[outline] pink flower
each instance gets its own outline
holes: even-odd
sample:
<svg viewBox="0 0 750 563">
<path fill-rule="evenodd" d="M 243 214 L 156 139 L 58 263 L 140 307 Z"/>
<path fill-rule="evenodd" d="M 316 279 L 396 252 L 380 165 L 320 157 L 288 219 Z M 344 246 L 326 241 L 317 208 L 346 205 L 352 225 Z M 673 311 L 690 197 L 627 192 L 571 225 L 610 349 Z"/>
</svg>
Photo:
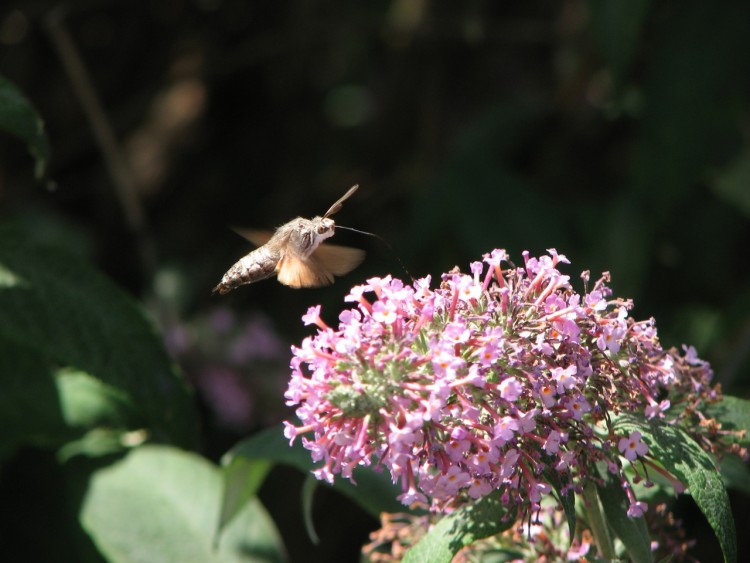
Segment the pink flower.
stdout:
<svg viewBox="0 0 750 563">
<path fill-rule="evenodd" d="M 494 431 L 495 442 L 503 445 L 513 439 L 515 433 L 518 429 L 518 423 L 514 418 L 507 416 L 501 419 L 495 426 Z"/>
<path fill-rule="evenodd" d="M 508 377 L 501 382 L 499 386 L 500 396 L 505 400 L 511 402 L 515 402 L 520 396 L 523 390 L 523 387 L 515 377 Z"/>
<path fill-rule="evenodd" d="M 388 302 L 378 301 L 372 305 L 372 316 L 375 321 L 388 325 L 394 324 L 398 317 L 396 304 L 389 301 Z"/>
<path fill-rule="evenodd" d="M 308 309 L 305 315 L 302 316 L 302 320 L 305 325 L 315 324 L 319 326 L 322 321 L 320 317 L 321 305 L 316 305 L 318 306 L 313 306 Z"/>
<path fill-rule="evenodd" d="M 627 515 L 632 518 L 639 518 L 643 516 L 646 512 L 648 508 L 648 503 L 637 501 L 630 504 L 627 511 Z"/>
<path fill-rule="evenodd" d="M 618 449 L 629 461 L 633 461 L 638 457 L 645 455 L 649 450 L 648 446 L 642 440 L 642 434 L 638 431 L 632 431 L 628 437 L 621 438 L 618 443 Z"/>
</svg>

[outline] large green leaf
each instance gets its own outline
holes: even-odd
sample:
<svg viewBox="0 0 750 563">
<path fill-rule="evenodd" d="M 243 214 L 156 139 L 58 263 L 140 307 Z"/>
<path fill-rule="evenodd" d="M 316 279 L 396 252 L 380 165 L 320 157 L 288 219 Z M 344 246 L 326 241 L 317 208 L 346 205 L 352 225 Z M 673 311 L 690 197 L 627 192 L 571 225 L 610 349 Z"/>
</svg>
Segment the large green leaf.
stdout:
<svg viewBox="0 0 750 563">
<path fill-rule="evenodd" d="M 196 436 L 192 400 L 184 383 L 178 376 L 154 328 L 136 303 L 80 258 L 57 249 L 33 243 L 17 231 L 0 226 L 0 382 L 3 388 L 0 413 L 0 434 L 4 439 L 0 456 L 25 443 L 56 447 L 100 427 L 128 430 L 144 429 L 151 439 L 191 446 Z"/>
<path fill-rule="evenodd" d="M 275 526 L 257 499 L 245 504 L 243 508 L 217 539 L 214 534 L 220 511 L 222 491 L 221 470 L 200 456 L 166 446 L 144 446 L 132 451 L 122 462 L 95 472 L 81 510 L 82 524 L 104 557 L 111 563 L 156 563 L 160 562 L 203 563 L 283 561 L 283 548 Z"/>
<path fill-rule="evenodd" d="M 639 430 L 649 446 L 649 454 L 655 458 L 684 484 L 713 529 L 721 546 L 726 562 L 733 563 L 737 560 L 736 533 L 727 493 L 720 473 L 711 455 L 704 451 L 690 436 L 677 426 L 654 420 L 648 422 L 637 420 L 633 417 L 624 417 L 617 421 L 617 426 L 627 431 Z"/>
<path fill-rule="evenodd" d="M 255 496 L 272 466 L 270 461 L 263 459 L 253 460 L 240 456 L 230 458 L 222 467 L 223 489 L 221 511 L 217 522 L 216 533 L 220 534 L 226 525 L 238 515 Z"/>
<path fill-rule="evenodd" d="M 502 504 L 499 491 L 495 491 L 471 504 L 462 507 L 444 517 L 413 547 L 409 550 L 403 560 L 406 563 L 419 563 L 428 561 L 432 563 L 450 562 L 458 551 L 476 541 L 499 533 L 509 528 L 515 524 L 515 518 L 509 513 L 508 508 Z"/>
<path fill-rule="evenodd" d="M 282 427 L 273 427 L 261 432 L 250 438 L 241 442 L 225 455 L 222 461 L 225 473 L 225 495 L 220 527 L 230 521 L 236 512 L 255 492 L 260 483 L 253 476 L 257 462 L 281 463 L 292 466 L 304 472 L 312 471 L 317 466 L 311 461 L 310 452 L 304 449 L 298 439 L 291 447 L 285 438 Z M 333 488 L 351 499 L 376 519 L 382 512 L 393 512 L 404 511 L 405 507 L 396 500 L 399 490 L 392 482 L 386 472 L 377 473 L 368 468 L 359 468 L 354 471 L 354 484 L 343 478 L 336 479 Z M 252 480 L 252 484 L 243 486 L 243 478 Z"/>
<path fill-rule="evenodd" d="M 37 177 L 42 177 L 49 157 L 49 144 L 45 134 L 43 121 L 30 103 L 13 83 L 0 75 L 0 128 L 18 137 L 27 143 L 28 147 L 36 162 L 35 171 Z"/>
</svg>

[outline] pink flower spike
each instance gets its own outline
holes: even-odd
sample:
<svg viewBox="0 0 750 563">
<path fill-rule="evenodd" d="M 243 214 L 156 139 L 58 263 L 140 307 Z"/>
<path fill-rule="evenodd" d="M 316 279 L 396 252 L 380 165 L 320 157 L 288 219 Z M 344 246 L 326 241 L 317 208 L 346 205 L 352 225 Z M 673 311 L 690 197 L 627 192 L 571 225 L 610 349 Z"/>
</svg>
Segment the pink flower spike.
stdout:
<svg viewBox="0 0 750 563">
<path fill-rule="evenodd" d="M 411 283 L 386 276 L 352 288 L 334 329 L 324 324 L 319 306 L 311 307 L 302 318 L 314 333 L 292 348 L 291 378 L 284 397 L 300 422 L 285 424 L 284 434 L 289 441 L 299 441 L 317 465 L 316 476 L 331 482 L 333 477 L 351 479 L 355 467 L 368 465 L 389 473 L 406 505 L 416 503 L 436 512 L 449 512 L 469 500 L 498 490 L 504 505 L 518 507 L 518 517 L 541 528 L 540 503 L 550 492 L 551 470 L 561 485 L 561 493 L 580 493 L 600 461 L 626 489 L 642 479 L 641 470 L 655 471 L 674 482 L 675 492 L 684 487 L 651 459 L 650 435 L 618 429 L 605 440 L 600 431 L 621 412 L 681 425 L 697 442 L 722 454 L 726 447 L 707 417 L 703 405 L 722 398 L 719 388 L 711 385 L 712 369 L 691 349 L 661 348 L 653 319 L 637 321 L 629 315 L 633 302 L 614 296 L 607 272 L 594 282 L 586 273 L 582 293 L 577 292 L 569 276 L 555 269 L 568 261 L 553 249 L 537 259 L 524 252 L 522 265 L 511 264 L 504 250 L 496 249 L 463 273 L 458 268 L 434 278 L 438 285 L 431 289 L 429 276 Z M 630 490 L 628 515 L 639 518 L 647 510 Z M 622 469 L 627 460 L 636 472 L 635 477 Z"/>
</svg>

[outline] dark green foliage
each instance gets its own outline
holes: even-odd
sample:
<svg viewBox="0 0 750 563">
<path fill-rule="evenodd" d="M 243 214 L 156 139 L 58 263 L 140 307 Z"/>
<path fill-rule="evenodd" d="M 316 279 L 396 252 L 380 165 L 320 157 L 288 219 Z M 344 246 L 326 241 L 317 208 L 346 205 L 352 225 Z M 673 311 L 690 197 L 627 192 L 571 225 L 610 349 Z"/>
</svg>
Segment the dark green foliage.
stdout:
<svg viewBox="0 0 750 563">
<path fill-rule="evenodd" d="M 0 229 L 0 377 L 2 381 L 0 424 L 3 434 L 1 454 L 6 457 L 19 446 L 30 445 L 56 448 L 94 431 L 116 433 L 144 430 L 144 439 L 192 447 L 196 444 L 195 423 L 191 397 L 165 352 L 160 339 L 139 305 L 81 259 L 59 249 L 35 244 L 19 231 L 5 227 Z"/>
</svg>

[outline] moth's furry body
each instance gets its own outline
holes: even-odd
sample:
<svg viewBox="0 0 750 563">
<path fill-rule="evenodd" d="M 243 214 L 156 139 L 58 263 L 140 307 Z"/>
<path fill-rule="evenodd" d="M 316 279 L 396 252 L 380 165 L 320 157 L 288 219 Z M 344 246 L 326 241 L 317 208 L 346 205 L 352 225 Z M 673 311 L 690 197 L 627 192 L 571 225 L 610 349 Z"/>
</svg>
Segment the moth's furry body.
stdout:
<svg viewBox="0 0 750 563">
<path fill-rule="evenodd" d="M 235 263 L 224 275 L 220 283 L 212 290 L 221 294 L 225 294 L 241 285 L 258 281 L 271 277 L 276 273 L 276 267 L 280 259 L 280 252 L 278 248 L 271 248 L 264 245 L 254 250 Z"/>
<path fill-rule="evenodd" d="M 234 264 L 224 275 L 221 281 L 212 291 L 225 294 L 241 285 L 251 283 L 277 275 L 280 282 L 291 287 L 316 287 L 333 283 L 334 275 L 342 275 L 349 272 L 359 264 L 364 257 L 364 251 L 357 249 L 332 245 L 320 245 L 335 233 L 335 222 L 328 217 L 339 210 L 342 204 L 358 187 L 354 186 L 321 217 L 310 219 L 298 217 L 278 228 L 273 235 L 264 231 L 240 231 L 240 233 L 259 247 L 249 253 Z"/>
</svg>

